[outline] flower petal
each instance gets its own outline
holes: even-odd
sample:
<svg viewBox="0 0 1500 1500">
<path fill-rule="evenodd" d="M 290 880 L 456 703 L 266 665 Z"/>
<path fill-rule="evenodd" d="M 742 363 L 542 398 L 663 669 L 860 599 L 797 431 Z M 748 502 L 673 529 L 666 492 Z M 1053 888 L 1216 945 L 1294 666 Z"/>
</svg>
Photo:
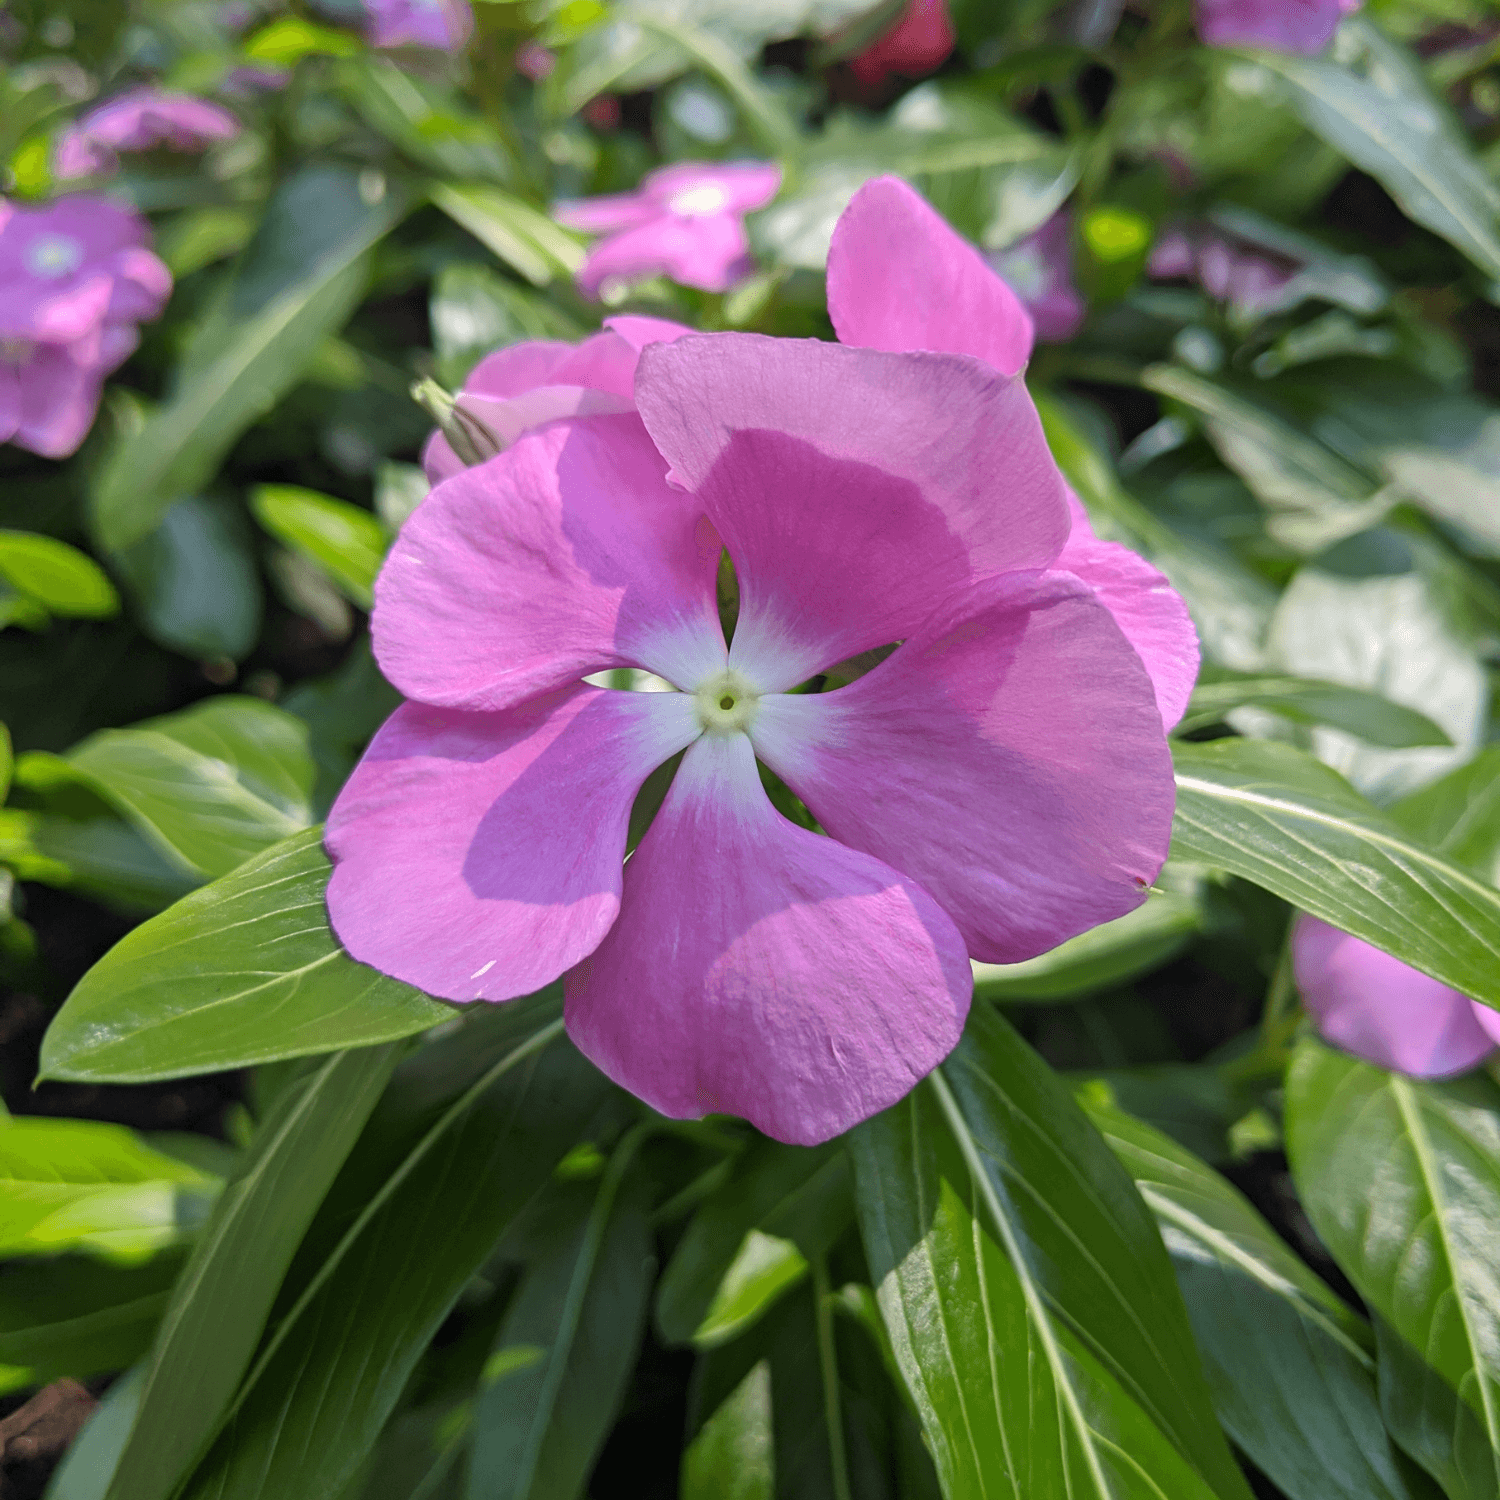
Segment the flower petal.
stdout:
<svg viewBox="0 0 1500 1500">
<path fill-rule="evenodd" d="M 1065 490 L 1025 386 L 967 358 L 932 354 L 893 354 L 814 341 L 718 333 L 650 347 L 642 353 L 636 396 L 642 418 L 672 467 L 671 478 L 696 493 L 739 569 L 741 604 L 731 659 L 765 689 L 785 688 L 857 652 L 905 638 L 925 620 L 936 603 L 985 574 L 1045 567 L 1057 556 L 1068 531 Z"/>
<path fill-rule="evenodd" d="M 335 865 L 327 896 L 331 925 L 353 957 L 441 998 L 503 1000 L 535 991 L 593 950 L 617 916 L 628 818 L 633 800 L 647 774 L 700 733 L 689 699 L 679 694 L 632 694 L 578 686 L 497 714 L 472 714 L 406 703 L 385 723 L 340 794 L 328 820 L 327 845 Z"/>
<path fill-rule="evenodd" d="M 671 1118 L 693 1118 L 719 1111 L 740 1114 L 780 1141 L 810 1145 L 831 1138 L 903 1097 L 958 1042 L 973 984 L 961 942 L 948 919 L 924 891 L 880 862 L 799 828 L 774 811 L 760 786 L 749 741 L 735 736 L 706 736 L 688 749 L 664 806 L 627 866 L 620 919 L 594 954 L 567 978 L 567 1025 L 574 1042 L 607 1074 Z"/>
<path fill-rule="evenodd" d="M 639 666 L 687 687 L 722 669 L 726 654 L 713 589 L 721 543 L 694 499 L 665 484 L 662 461 L 635 415 L 609 415 L 552 423 L 485 463 L 440 483 L 405 523 L 377 580 L 372 629 L 376 653 L 387 678 L 405 695 L 430 704 L 473 710 L 499 710 L 608 666 Z"/>
<path fill-rule="evenodd" d="M 1053 567 L 1073 574 L 1087 584 L 1110 612 L 1151 676 L 1164 727 L 1170 729 L 1183 717 L 1201 664 L 1198 637 L 1185 603 L 1165 577 L 1131 549 L 1096 537 L 1081 502 L 1069 494 L 1074 529 Z"/>
<path fill-rule="evenodd" d="M 1302 913 L 1294 923 L 1291 942 L 1294 977 L 1307 1009 L 1323 1039 L 1373 1064 L 1418 1077 L 1443 1077 L 1473 1068 L 1495 1047 L 1495 1040 L 1476 1017 L 1473 1004 L 1457 992 L 1376 947 Z"/>
<path fill-rule="evenodd" d="M 842 344 L 892 351 L 924 350 L 973 355 L 1006 374 L 1016 374 L 1029 359 L 1033 342 L 1033 320 L 1013 291 L 919 194 L 897 178 L 888 176 L 869 181 L 856 193 L 834 229 L 826 270 L 829 313 Z"/>
<path fill-rule="evenodd" d="M 749 239 L 742 220 L 733 213 L 688 217 L 660 211 L 648 221 L 605 238 L 591 249 L 576 279 L 581 290 L 593 296 L 606 280 L 613 277 L 628 281 L 662 273 L 680 284 L 714 292 L 725 291 L 749 266 Z"/>
<path fill-rule="evenodd" d="M 1063 574 L 992 578 L 943 608 L 889 660 L 834 693 L 763 698 L 751 732 L 758 755 L 791 785 L 829 834 L 894 866 L 921 884 L 952 917 L 975 959 L 1002 964 L 1024 960 L 1139 905 L 1167 855 L 1175 796 L 1172 766 L 1148 675 L 1109 614 L 1082 584 Z"/>
</svg>

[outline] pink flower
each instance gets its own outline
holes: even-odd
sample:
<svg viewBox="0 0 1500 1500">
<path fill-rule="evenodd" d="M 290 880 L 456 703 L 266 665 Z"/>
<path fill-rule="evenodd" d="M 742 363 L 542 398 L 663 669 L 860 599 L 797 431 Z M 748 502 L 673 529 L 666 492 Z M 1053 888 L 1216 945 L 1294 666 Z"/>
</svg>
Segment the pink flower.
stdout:
<svg viewBox="0 0 1500 1500">
<path fill-rule="evenodd" d="M 1071 220 L 1066 211 L 1060 211 L 1032 234 L 1006 249 L 988 256 L 989 263 L 1016 293 L 1030 314 L 1037 338 L 1047 342 L 1062 342 L 1071 338 L 1083 322 L 1086 305 L 1072 281 Z"/>
<path fill-rule="evenodd" d="M 137 339 L 133 324 L 158 317 L 171 289 L 171 274 L 147 246 L 150 237 L 148 225 L 131 210 L 102 197 L 80 193 L 32 210 L 0 199 L 0 438 L 52 458 L 75 452 L 93 421 L 105 376 L 133 352 Z"/>
<path fill-rule="evenodd" d="M 460 51 L 466 46 L 474 31 L 474 18 L 468 0 L 364 0 L 369 41 L 376 47 L 389 48 L 410 45 L 450 52 Z"/>
<path fill-rule="evenodd" d="M 1247 46 L 1307 55 L 1319 53 L 1327 46 L 1343 16 L 1360 9 L 1364 0 L 1196 0 L 1196 27 L 1203 43 L 1217 47 Z"/>
<path fill-rule="evenodd" d="M 861 81 L 872 86 L 892 75 L 920 78 L 940 67 L 953 51 L 957 38 L 944 0 L 912 0 L 894 26 L 851 60 L 851 68 Z"/>
<path fill-rule="evenodd" d="M 1274 310 L 1283 292 L 1303 268 L 1294 261 L 1260 249 L 1249 247 L 1227 234 L 1214 230 L 1171 229 L 1153 247 L 1147 261 L 1147 274 L 1156 279 L 1195 279 L 1211 297 L 1228 304 L 1232 312 L 1240 318 L 1250 318 Z"/>
<path fill-rule="evenodd" d="M 901 1097 L 956 1044 L 971 998 L 969 960 L 1018 961 L 1137 906 L 1167 853 L 1174 795 L 1157 684 L 1109 606 L 1155 587 L 1078 529 L 1022 380 L 971 354 L 848 347 L 851 326 L 881 335 L 862 291 L 832 277 L 831 300 L 846 345 L 739 334 L 689 335 L 643 348 L 631 391 L 637 410 L 554 420 L 439 485 L 407 522 L 377 583 L 373 639 L 384 672 L 411 699 L 385 725 L 338 799 L 329 821 L 331 921 L 354 957 L 448 999 L 509 999 L 565 974 L 569 1035 L 605 1072 L 670 1117 L 731 1110 L 785 1141 L 824 1141 Z M 858 196 L 836 242 L 846 266 L 873 265 L 923 223 L 888 182 Z M 986 286 L 965 285 L 956 236 L 943 228 L 917 248 L 954 299 L 946 340 L 973 343 L 973 312 L 1015 299 L 969 250 Z M 665 801 L 628 865 L 622 863 L 630 808 L 647 774 L 685 751 Z M 757 757 L 801 796 L 828 836 L 808 832 L 777 814 L 760 785 Z M 882 664 L 836 691 L 793 692 L 838 661 L 899 641 Z M 644 667 L 680 691 L 628 694 L 587 686 L 581 678 L 612 666 Z M 742 605 L 730 645 L 718 626 L 714 579 L 725 547 L 736 564 Z"/>
<path fill-rule="evenodd" d="M 717 164 L 683 162 L 650 173 L 634 193 L 558 202 L 553 215 L 565 227 L 606 236 L 591 249 L 577 280 L 582 291 L 595 296 L 606 280 L 630 281 L 663 272 L 679 283 L 717 293 L 726 290 L 749 271 L 749 243 L 743 222 L 745 214 L 770 202 L 780 187 L 780 169 L 773 163 L 747 161 Z"/>
<path fill-rule="evenodd" d="M 59 140 L 55 166 L 57 178 L 70 179 L 112 172 L 118 167 L 117 152 L 139 152 L 160 147 L 183 152 L 201 151 L 214 143 L 234 138 L 242 128 L 234 115 L 220 106 L 188 94 L 162 92 L 149 86 L 125 92 L 84 115 Z"/>
<path fill-rule="evenodd" d="M 1500 1041 L 1500 1015 L 1384 952 L 1305 913 L 1297 917 L 1292 934 L 1293 969 L 1298 989 L 1320 1035 L 1328 1042 L 1381 1067 L 1420 1077 L 1442 1077 L 1465 1071 L 1483 1061 Z"/>
<path fill-rule="evenodd" d="M 498 449 L 506 448 L 525 432 L 559 418 L 632 410 L 635 373 L 641 350 L 650 342 L 669 342 L 691 331 L 682 325 L 650 317 L 624 316 L 606 320 L 603 331 L 575 345 L 557 341 L 527 341 L 506 347 L 482 359 L 471 372 L 457 401 L 462 414 L 483 423 Z M 466 467 L 441 431 L 433 432 L 421 456 L 430 483 L 436 484 Z"/>
</svg>

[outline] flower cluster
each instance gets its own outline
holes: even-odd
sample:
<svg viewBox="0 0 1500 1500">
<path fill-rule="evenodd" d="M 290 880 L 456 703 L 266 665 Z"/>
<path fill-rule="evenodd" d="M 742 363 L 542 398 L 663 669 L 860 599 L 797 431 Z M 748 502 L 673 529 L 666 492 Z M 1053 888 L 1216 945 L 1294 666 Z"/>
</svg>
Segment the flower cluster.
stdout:
<svg viewBox="0 0 1500 1500">
<path fill-rule="evenodd" d="M 220 106 L 189 94 L 165 92 L 152 87 L 142 87 L 115 97 L 84 115 L 60 137 L 54 167 L 56 176 L 63 180 L 112 174 L 118 167 L 118 153 L 162 148 L 183 152 L 199 151 L 237 136 L 242 128 L 234 115 Z"/>
<path fill-rule="evenodd" d="M 1019 370 L 1030 352 L 1030 321 L 1012 292 L 909 187 L 887 178 L 863 187 L 840 222 L 829 259 L 829 304 L 841 343 L 714 334 L 623 318 L 579 347 L 524 345 L 493 357 L 484 380 L 508 422 L 496 455 L 466 468 L 435 446 L 427 459 L 444 478 L 405 524 L 377 584 L 372 634 L 383 672 L 409 698 L 378 734 L 330 813 L 329 916 L 353 956 L 451 1001 L 506 1000 L 565 977 L 569 1035 L 606 1073 L 670 1117 L 734 1111 L 787 1142 L 824 1141 L 899 1098 L 957 1043 L 973 986 L 969 960 L 1019 961 L 1138 906 L 1166 855 L 1175 794 L 1164 730 L 1181 714 L 1197 668 L 1197 642 L 1181 601 L 1141 558 L 1095 537 L 1053 463 Z M 627 863 L 631 809 L 647 776 L 680 755 L 666 798 Z M 643 668 L 676 691 L 618 692 L 586 680 L 612 667 Z M 715 597 L 724 555 L 738 577 L 739 617 L 726 640 Z M 813 831 L 774 810 L 765 777 L 780 778 L 817 820 Z M 880 664 L 831 691 L 839 664 L 873 651 Z"/>
<path fill-rule="evenodd" d="M 94 194 L 76 194 L 33 209 L 0 199 L 0 438 L 51 458 L 74 452 L 92 424 L 104 378 L 132 352 L 138 340 L 135 325 L 159 316 L 172 287 L 170 272 L 149 249 L 150 231 L 144 220 L 127 208 Z"/>
</svg>

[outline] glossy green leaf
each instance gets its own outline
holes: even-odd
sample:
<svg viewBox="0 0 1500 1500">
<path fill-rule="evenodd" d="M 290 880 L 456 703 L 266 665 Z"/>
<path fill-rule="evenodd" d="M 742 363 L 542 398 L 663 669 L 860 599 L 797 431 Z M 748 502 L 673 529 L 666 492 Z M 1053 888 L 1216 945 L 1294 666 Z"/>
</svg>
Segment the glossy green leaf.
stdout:
<svg viewBox="0 0 1500 1500">
<path fill-rule="evenodd" d="M 184 1491 L 184 1500 L 277 1500 L 290 1495 L 334 1495 L 353 1478 L 381 1432 L 422 1352 L 503 1232 L 610 1098 L 610 1085 L 560 1036 L 555 1001 L 536 1004 L 516 1002 L 479 1019 L 490 1043 L 508 1042 L 503 1056 L 424 1130 L 392 1154 L 379 1118 L 344 1170 L 347 1182 L 309 1233 L 300 1262 L 317 1270 L 282 1318 L 246 1380 L 236 1412 Z"/>
<path fill-rule="evenodd" d="M 107 459 L 91 497 L 93 527 L 102 547 L 117 552 L 150 535 L 176 500 L 200 490 L 235 440 L 294 384 L 327 335 L 341 327 L 364 289 L 368 276 L 367 252 L 398 220 L 405 206 L 397 193 L 385 190 L 376 202 L 368 203 L 355 174 L 341 167 L 311 165 L 280 185 L 218 308 L 198 330 L 179 367 L 175 388 L 163 406 L 117 443 Z"/>
<path fill-rule="evenodd" d="M 226 694 L 209 699 L 186 710 L 125 729 L 100 731 L 68 754 L 68 761 L 168 859 L 202 879 L 227 874 L 249 857 L 310 824 L 314 770 L 303 722 L 261 700 Z"/>
<path fill-rule="evenodd" d="M 171 1493 L 213 1435 L 218 1418 L 250 1362 L 274 1298 L 296 1248 L 386 1084 L 398 1057 L 396 1046 L 340 1052 L 308 1066 L 280 1093 L 214 1210 L 173 1293 L 145 1379 L 138 1416 L 109 1491 L 110 1500 L 141 1500 Z"/>
<path fill-rule="evenodd" d="M 826 1253 L 850 1220 L 849 1165 L 843 1149 L 836 1145 L 805 1149 L 764 1139 L 748 1151 L 727 1181 L 700 1205 L 666 1267 L 658 1286 L 655 1315 L 660 1335 L 669 1343 L 696 1341 L 705 1347 L 732 1337 L 758 1318 L 777 1298 L 806 1274 L 808 1262 Z"/>
<path fill-rule="evenodd" d="M 1288 1154 L 1303 1205 L 1314 1227 L 1372 1312 L 1437 1377 L 1430 1394 L 1387 1406 L 1401 1413 L 1394 1435 L 1427 1462 L 1427 1445 L 1412 1439 L 1410 1430 L 1427 1426 L 1441 1385 L 1458 1398 L 1477 1421 L 1491 1453 L 1485 1491 L 1500 1485 L 1500 1267 L 1494 1254 L 1494 1224 L 1500 1220 L 1500 1087 L 1482 1071 L 1439 1083 L 1386 1072 L 1307 1038 L 1298 1046 L 1288 1075 L 1286 1105 Z"/>
<path fill-rule="evenodd" d="M 1235 1444 L 1293 1500 L 1436 1500 L 1435 1492 L 1398 1455 L 1382 1422 L 1370 1330 L 1287 1245 L 1241 1194 L 1211 1168 L 1165 1136 L 1086 1089 L 1079 1099 L 1157 1218 L 1184 1296 L 1220 1419 Z"/>
<path fill-rule="evenodd" d="M 1266 708 L 1296 723 L 1325 725 L 1345 732 L 1373 745 L 1395 748 L 1452 745 L 1449 735 L 1426 715 L 1372 691 L 1304 677 L 1270 673 L 1237 673 L 1211 667 L 1203 669 L 1177 733 L 1182 734 L 1214 724 L 1235 708 L 1248 705 Z"/>
<path fill-rule="evenodd" d="M 1411 218 L 1445 238 L 1491 277 L 1500 277 L 1500 194 L 1446 107 L 1425 82 L 1419 64 L 1369 20 L 1358 18 L 1344 22 L 1333 57 L 1325 58 L 1266 52 L 1259 59 L 1289 84 L 1293 103 L 1306 124 L 1353 164 L 1377 179 Z"/>
<path fill-rule="evenodd" d="M 1500 746 L 1489 746 L 1467 763 L 1426 788 L 1403 799 L 1389 810 L 1391 818 L 1415 837 L 1458 863 L 1477 872 L 1492 885 L 1500 886 Z"/>
<path fill-rule="evenodd" d="M 684 1451 L 680 1500 L 775 1500 L 775 1485 L 771 1377 L 769 1361 L 757 1363 L 708 1419 Z"/>
<path fill-rule="evenodd" d="M 90 1121 L 25 1117 L 0 1121 L 0 1255 L 37 1256 L 76 1250 L 125 1263 L 146 1259 L 159 1250 L 181 1243 L 203 1223 L 222 1182 L 150 1147 L 122 1126 Z"/>
<path fill-rule="evenodd" d="M 364 509 L 303 488 L 286 485 L 261 485 L 252 492 L 251 505 L 258 521 L 274 536 L 326 572 L 350 600 L 366 610 L 372 607 L 374 582 L 390 540 L 385 528 L 376 517 Z"/>
<path fill-rule="evenodd" d="M 491 1380 L 475 1397 L 467 1495 L 478 1500 L 579 1500 L 627 1388 L 645 1322 L 652 1251 L 643 1180 L 626 1178 L 633 1154 L 624 1142 L 595 1189 L 560 1194 L 559 1210 L 505 1316 L 491 1361 L 502 1360 L 509 1352 L 537 1348 L 542 1356 Z"/>
<path fill-rule="evenodd" d="M 1467 994 L 1500 1007 L 1500 972 L 1492 957 L 1500 948 L 1500 892 L 1414 839 L 1365 801 L 1336 773 L 1292 747 L 1266 741 L 1225 740 L 1202 744 L 1174 743 L 1178 796 L 1173 842 L 1174 855 L 1230 871 L 1265 888 L 1302 909 L 1389 952 Z"/>
<path fill-rule="evenodd" d="M 451 1019 L 456 1011 L 347 957 L 328 926 L 324 897 L 330 866 L 315 828 L 273 847 L 130 933 L 82 979 L 50 1026 L 42 1047 L 41 1070 L 44 1077 L 88 1081 L 136 1082 L 215 1071 L 401 1038 Z"/>
<path fill-rule="evenodd" d="M 887 1328 L 947 1494 L 954 1496 L 1245 1496 L 1248 1492 L 1219 1432 L 1183 1306 L 1156 1226 L 1129 1180 L 1057 1079 L 996 1013 L 979 1006 L 957 1051 L 926 1085 L 852 1134 L 862 1232 Z"/>
<path fill-rule="evenodd" d="M 544 286 L 562 275 L 570 275 L 583 264 L 584 252 L 578 241 L 524 201 L 495 187 L 442 183 L 430 189 L 433 203 L 533 285 Z"/>
<path fill-rule="evenodd" d="M 119 612 L 119 597 L 107 576 L 90 557 L 67 544 L 47 536 L 12 530 L 0 530 L 0 579 L 53 614 L 72 617 L 105 618 Z"/>
</svg>

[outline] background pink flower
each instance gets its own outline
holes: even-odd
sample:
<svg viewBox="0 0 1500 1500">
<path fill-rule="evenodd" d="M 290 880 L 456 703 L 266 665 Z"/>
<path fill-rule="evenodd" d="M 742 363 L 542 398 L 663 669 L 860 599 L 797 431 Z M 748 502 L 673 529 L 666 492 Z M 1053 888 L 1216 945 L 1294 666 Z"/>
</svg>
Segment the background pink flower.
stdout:
<svg viewBox="0 0 1500 1500">
<path fill-rule="evenodd" d="M 1307 55 L 1320 53 L 1332 38 L 1342 17 L 1359 9 L 1364 0 L 1195 0 L 1196 27 L 1201 40 L 1209 46 L 1249 46 Z"/>
<path fill-rule="evenodd" d="M 457 52 L 466 46 L 474 31 L 473 11 L 466 0 L 364 0 L 369 41 L 376 47 L 420 46 L 448 52 Z"/>
<path fill-rule="evenodd" d="M 554 218 L 568 228 L 605 236 L 590 250 L 577 282 L 588 295 L 596 295 L 606 279 L 632 280 L 663 273 L 680 283 L 713 292 L 725 291 L 750 270 L 744 215 L 770 202 L 780 187 L 780 168 L 772 163 L 747 161 L 715 164 L 681 163 L 650 173 L 634 193 L 562 201 L 554 205 Z"/>
<path fill-rule="evenodd" d="M 1072 280 L 1071 218 L 1065 210 L 1054 215 L 1038 230 L 1011 246 L 988 257 L 989 264 L 1016 293 L 1030 314 L 1036 337 L 1045 342 L 1061 342 L 1071 338 L 1082 324 L 1086 309 L 1084 301 Z"/>
<path fill-rule="evenodd" d="M 1147 274 L 1156 279 L 1195 279 L 1209 295 L 1226 304 L 1239 317 L 1252 317 L 1274 309 L 1288 286 L 1303 268 L 1296 261 L 1247 245 L 1232 236 L 1212 228 L 1177 228 L 1168 230 L 1154 245 L 1147 260 Z"/>
<path fill-rule="evenodd" d="M 863 83 L 874 85 L 893 75 L 921 77 L 940 67 L 953 51 L 957 38 L 944 0 L 911 0 L 895 25 L 851 60 L 850 66 Z"/>
<path fill-rule="evenodd" d="M 142 87 L 117 96 L 84 115 L 62 136 L 57 149 L 55 173 L 61 179 L 98 175 L 116 170 L 118 152 L 138 152 L 160 147 L 183 152 L 200 151 L 215 143 L 236 137 L 242 128 L 234 115 L 220 106 L 188 94 L 163 92 L 152 87 Z"/>
<path fill-rule="evenodd" d="M 1471 1000 L 1386 953 L 1304 913 L 1296 918 L 1291 937 L 1294 975 L 1305 1006 L 1322 1038 L 1371 1063 L 1418 1077 L 1440 1077 L 1466 1071 L 1484 1060 L 1500 1041 L 1500 1012 Z"/>
<path fill-rule="evenodd" d="M 143 219 L 125 207 L 96 195 L 78 194 L 33 209 L 0 200 L 0 441 L 9 441 L 49 457 L 62 457 L 76 450 L 93 421 L 105 376 L 127 357 L 136 345 L 135 323 L 158 317 L 171 289 L 170 272 L 148 248 L 151 232 Z"/>
</svg>

